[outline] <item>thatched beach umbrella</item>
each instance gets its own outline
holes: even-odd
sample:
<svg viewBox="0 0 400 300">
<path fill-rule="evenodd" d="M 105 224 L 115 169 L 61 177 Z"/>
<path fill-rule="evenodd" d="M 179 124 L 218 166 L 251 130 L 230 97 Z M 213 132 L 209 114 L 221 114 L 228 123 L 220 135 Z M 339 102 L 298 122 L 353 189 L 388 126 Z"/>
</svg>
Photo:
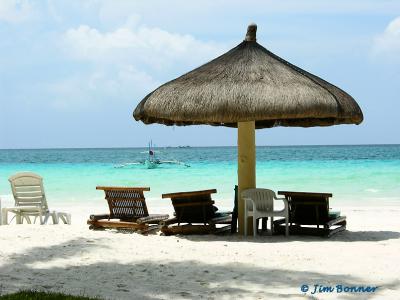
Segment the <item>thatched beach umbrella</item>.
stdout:
<svg viewBox="0 0 400 300">
<path fill-rule="evenodd" d="M 134 118 L 147 124 L 156 123 L 179 126 L 205 124 L 238 128 L 238 175 L 239 195 L 242 190 L 255 187 L 255 129 L 279 126 L 309 127 L 316 126 L 327 126 L 341 124 L 360 124 L 363 119 L 362 111 L 353 98 L 341 89 L 306 71 L 289 63 L 266 49 L 256 42 L 257 25 L 251 24 L 248 28 L 245 40 L 233 49 L 213 60 L 161 86 L 149 94 L 139 103 L 134 112 Z M 239 232 L 243 231 L 243 201 L 239 200 Z"/>
</svg>

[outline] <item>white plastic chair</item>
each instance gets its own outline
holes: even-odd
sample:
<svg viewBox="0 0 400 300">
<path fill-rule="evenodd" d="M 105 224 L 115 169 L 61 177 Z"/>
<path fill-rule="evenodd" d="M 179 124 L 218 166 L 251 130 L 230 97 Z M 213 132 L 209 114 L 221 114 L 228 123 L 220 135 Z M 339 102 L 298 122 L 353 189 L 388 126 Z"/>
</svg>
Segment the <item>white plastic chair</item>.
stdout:
<svg viewBox="0 0 400 300">
<path fill-rule="evenodd" d="M 15 214 L 17 224 L 21 224 L 24 219 L 25 219 L 29 225 L 31 222 L 30 217 L 35 216 L 35 221 L 38 216 L 41 224 L 46 224 L 51 216 L 54 224 L 58 224 L 60 217 L 64 223 L 69 224 L 71 223 L 71 218 L 70 214 L 53 211 L 49 211 L 43 185 L 43 180 L 41 176 L 31 172 L 20 172 L 10 177 L 9 180 L 14 198 L 15 202 L 15 207 L 6 208 L 2 208 L 2 224 L 8 224 L 8 212 L 11 212 Z"/>
<path fill-rule="evenodd" d="M 256 188 L 252 189 L 248 189 L 243 191 L 241 195 L 245 203 L 244 215 L 245 219 L 244 225 L 244 229 L 245 237 L 247 234 L 247 227 L 248 217 L 253 216 L 253 233 L 255 237 L 257 233 L 257 219 L 264 217 L 270 217 L 271 223 L 271 235 L 273 232 L 273 218 L 276 216 L 281 216 L 285 218 L 286 229 L 285 234 L 287 237 L 289 234 L 289 214 L 288 203 L 287 199 L 283 198 L 278 198 L 273 190 Z M 284 204 L 284 208 L 282 210 L 274 211 L 274 200 L 282 200 Z"/>
</svg>

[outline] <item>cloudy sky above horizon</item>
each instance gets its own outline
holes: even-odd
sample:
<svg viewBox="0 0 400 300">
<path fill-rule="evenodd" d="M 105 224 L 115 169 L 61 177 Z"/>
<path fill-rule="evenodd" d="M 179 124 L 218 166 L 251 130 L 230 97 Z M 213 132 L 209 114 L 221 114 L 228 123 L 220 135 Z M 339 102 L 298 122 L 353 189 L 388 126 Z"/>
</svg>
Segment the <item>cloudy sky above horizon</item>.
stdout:
<svg viewBox="0 0 400 300">
<path fill-rule="evenodd" d="M 312 0 L 254 1 L 164 1 L 160 0 L 138 1 L 118 0 L 54 1 L 0 0 L 0 148 L 115 147 L 145 146 L 151 138 L 159 146 L 193 145 L 236 145 L 236 130 L 206 126 L 166 127 L 159 125 L 146 126 L 133 120 L 132 112 L 139 101 L 156 87 L 202 64 L 232 48 L 242 41 L 248 24 L 255 21 L 258 25 L 258 42 L 283 58 L 339 86 L 351 94 L 363 109 L 365 120 L 360 126 L 343 125 L 326 128 L 278 128 L 258 130 L 257 145 L 344 144 L 400 143 L 400 98 L 400 1 L 375 0 L 331 1 Z"/>
</svg>

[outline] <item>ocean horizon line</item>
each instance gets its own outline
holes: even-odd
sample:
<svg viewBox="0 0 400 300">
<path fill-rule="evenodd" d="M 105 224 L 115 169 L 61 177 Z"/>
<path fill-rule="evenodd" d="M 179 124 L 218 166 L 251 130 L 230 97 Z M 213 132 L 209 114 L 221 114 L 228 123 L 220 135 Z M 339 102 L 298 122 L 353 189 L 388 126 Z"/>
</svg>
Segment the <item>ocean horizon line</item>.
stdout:
<svg viewBox="0 0 400 300">
<path fill-rule="evenodd" d="M 0 151 L 21 150 L 92 150 L 96 149 L 100 150 L 113 149 L 145 149 L 149 146 L 144 146 L 140 147 L 136 146 L 130 147 L 61 147 L 39 148 L 0 148 Z M 275 148 L 284 147 L 343 147 L 350 146 L 354 147 L 361 146 L 399 146 L 400 144 L 393 143 L 371 144 L 315 144 L 293 145 L 256 145 L 256 147 L 277 147 Z M 191 145 L 163 146 L 153 145 L 153 148 L 206 148 L 236 148 L 238 145 L 206 145 L 208 146 Z"/>
</svg>

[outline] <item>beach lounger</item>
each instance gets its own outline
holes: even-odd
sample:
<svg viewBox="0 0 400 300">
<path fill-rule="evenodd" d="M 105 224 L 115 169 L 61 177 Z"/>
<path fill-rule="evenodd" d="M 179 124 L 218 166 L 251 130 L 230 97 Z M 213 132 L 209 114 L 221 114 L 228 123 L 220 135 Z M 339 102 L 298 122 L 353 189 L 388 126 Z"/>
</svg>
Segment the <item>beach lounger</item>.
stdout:
<svg viewBox="0 0 400 300">
<path fill-rule="evenodd" d="M 279 191 L 278 194 L 285 196 L 289 203 L 289 210 L 290 234 L 309 235 L 316 235 L 329 237 L 336 233 L 337 233 L 346 229 L 346 216 L 340 216 L 340 212 L 332 212 L 329 208 L 329 199 L 333 195 L 330 193 L 317 193 L 301 192 Z M 282 231 L 282 223 L 279 221 L 274 222 L 274 225 Z"/>
<path fill-rule="evenodd" d="M 164 221 L 161 230 L 165 235 L 182 234 L 203 234 L 218 233 L 230 230 L 232 219 L 231 213 L 217 213 L 218 209 L 214 206 L 214 202 L 211 198 L 211 194 L 216 193 L 215 189 L 207 190 L 162 194 L 162 198 L 170 198 L 172 202 L 175 212 L 175 216 L 167 221 Z"/>
<path fill-rule="evenodd" d="M 160 222 L 169 218 L 169 214 L 149 214 L 148 211 L 144 195 L 144 191 L 148 191 L 151 189 L 147 187 L 111 187 L 97 186 L 96 190 L 104 190 L 110 213 L 109 214 L 95 215 L 91 215 L 87 223 L 92 230 L 110 228 L 134 231 L 141 233 L 146 233 L 160 228 Z"/>
<path fill-rule="evenodd" d="M 40 224 L 47 224 L 49 218 L 51 217 L 54 224 L 58 224 L 60 219 L 67 224 L 71 224 L 71 216 L 69 213 L 53 211 L 49 210 L 43 185 L 43 180 L 41 176 L 31 172 L 20 172 L 8 178 L 10 183 L 15 202 L 15 206 L 2 208 L 2 224 L 8 224 L 8 213 L 10 212 L 15 214 L 16 222 L 18 224 L 22 224 L 25 219 L 29 225 L 31 221 L 30 217 L 35 217 L 34 224 L 39 217 Z"/>
</svg>

